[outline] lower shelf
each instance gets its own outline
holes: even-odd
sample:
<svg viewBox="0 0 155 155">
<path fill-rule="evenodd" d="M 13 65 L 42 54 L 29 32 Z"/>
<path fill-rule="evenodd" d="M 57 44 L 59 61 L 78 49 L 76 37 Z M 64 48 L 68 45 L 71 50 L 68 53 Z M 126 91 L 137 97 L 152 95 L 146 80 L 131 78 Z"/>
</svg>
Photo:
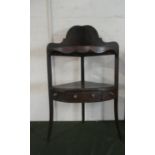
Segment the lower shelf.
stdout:
<svg viewBox="0 0 155 155">
<path fill-rule="evenodd" d="M 106 84 L 102 83 L 88 82 L 86 80 L 84 84 L 80 83 L 82 82 L 80 81 L 76 82 L 66 84 L 60 85 L 59 85 L 52 87 L 51 92 L 51 94 L 53 98 L 53 100 L 65 102 L 77 103 L 82 102 L 97 102 L 104 101 L 112 99 L 116 96 L 116 91 L 114 85 Z"/>
</svg>

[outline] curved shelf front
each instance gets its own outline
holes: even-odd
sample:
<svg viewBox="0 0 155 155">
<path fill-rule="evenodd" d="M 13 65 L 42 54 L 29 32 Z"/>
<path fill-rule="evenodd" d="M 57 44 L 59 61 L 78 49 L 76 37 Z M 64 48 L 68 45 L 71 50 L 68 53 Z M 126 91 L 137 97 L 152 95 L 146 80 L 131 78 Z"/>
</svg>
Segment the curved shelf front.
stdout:
<svg viewBox="0 0 155 155">
<path fill-rule="evenodd" d="M 80 46 L 61 46 L 56 44 L 52 44 L 52 43 L 48 45 L 48 53 L 52 55 L 64 55 L 68 56 L 72 55 L 79 56 L 83 55 L 83 56 L 100 55 L 112 54 L 116 54 L 118 50 L 118 46 L 116 42 L 112 42 L 108 43 L 104 43 L 106 44 L 103 46 L 96 46 L 90 45 L 82 46 L 78 45 Z"/>
<path fill-rule="evenodd" d="M 109 100 L 114 99 L 116 92 L 115 94 L 115 89 L 113 85 L 106 84 L 102 83 L 89 82 L 85 82 L 84 85 L 83 85 L 80 80 L 79 82 L 75 82 L 61 85 L 59 85 L 52 87 L 51 91 L 53 99 L 57 101 L 66 102 L 74 103 L 85 102 L 89 103 L 90 102 L 97 102 Z"/>
</svg>

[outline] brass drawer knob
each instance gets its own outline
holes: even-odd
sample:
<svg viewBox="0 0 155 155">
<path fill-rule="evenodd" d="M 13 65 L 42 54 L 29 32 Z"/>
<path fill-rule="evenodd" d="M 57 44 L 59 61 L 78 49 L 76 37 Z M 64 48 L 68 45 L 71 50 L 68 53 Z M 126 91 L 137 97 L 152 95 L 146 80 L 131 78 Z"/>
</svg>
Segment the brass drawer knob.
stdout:
<svg viewBox="0 0 155 155">
<path fill-rule="evenodd" d="M 110 92 L 110 95 L 114 95 L 114 92 Z"/>
<path fill-rule="evenodd" d="M 95 94 L 91 94 L 92 98 L 95 98 Z"/>
<path fill-rule="evenodd" d="M 73 97 L 75 99 L 77 99 L 78 95 L 76 94 L 74 94 Z"/>
<path fill-rule="evenodd" d="M 55 98 L 58 94 L 57 93 L 53 93 L 53 95 Z"/>
</svg>

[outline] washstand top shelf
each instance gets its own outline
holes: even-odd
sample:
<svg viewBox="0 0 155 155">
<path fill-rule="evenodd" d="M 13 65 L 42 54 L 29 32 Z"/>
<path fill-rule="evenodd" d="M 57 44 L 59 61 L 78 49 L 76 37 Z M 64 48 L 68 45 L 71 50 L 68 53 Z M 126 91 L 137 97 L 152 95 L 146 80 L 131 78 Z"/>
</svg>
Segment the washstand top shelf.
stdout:
<svg viewBox="0 0 155 155">
<path fill-rule="evenodd" d="M 88 26 L 75 26 L 70 29 L 67 33 L 66 38 L 60 43 L 49 43 L 47 47 L 47 51 L 49 55 L 64 56 L 92 56 L 118 54 L 119 47 L 117 42 L 105 42 L 100 38 L 96 29 L 91 26 L 87 25 Z"/>
</svg>

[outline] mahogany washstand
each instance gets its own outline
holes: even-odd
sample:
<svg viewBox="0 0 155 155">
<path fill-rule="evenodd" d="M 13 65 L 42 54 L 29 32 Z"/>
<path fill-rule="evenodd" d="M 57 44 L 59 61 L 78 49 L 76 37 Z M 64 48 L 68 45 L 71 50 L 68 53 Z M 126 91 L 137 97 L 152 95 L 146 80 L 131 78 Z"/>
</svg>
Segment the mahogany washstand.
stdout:
<svg viewBox="0 0 155 155">
<path fill-rule="evenodd" d="M 119 47 L 117 42 L 104 42 L 99 36 L 95 28 L 91 26 L 88 25 L 84 26 L 74 26 L 68 31 L 65 39 L 60 43 L 49 43 L 47 47 L 47 58 L 48 80 L 49 103 L 50 116 L 48 136 L 49 141 L 52 130 L 53 124 L 53 100 L 58 101 L 65 102 L 78 103 L 82 103 L 82 121 L 84 124 L 85 116 L 85 103 L 95 102 L 99 102 L 109 100 L 114 100 L 114 106 L 115 122 L 119 138 L 121 139 L 121 135 L 118 122 L 118 89 L 119 55 Z M 115 55 L 114 80 L 114 84 L 99 83 L 93 82 L 85 81 L 84 58 L 87 56 L 104 56 L 107 55 Z M 52 69 L 51 56 L 64 56 L 81 57 L 81 81 L 74 82 L 66 84 L 56 85 L 52 85 Z"/>
</svg>

